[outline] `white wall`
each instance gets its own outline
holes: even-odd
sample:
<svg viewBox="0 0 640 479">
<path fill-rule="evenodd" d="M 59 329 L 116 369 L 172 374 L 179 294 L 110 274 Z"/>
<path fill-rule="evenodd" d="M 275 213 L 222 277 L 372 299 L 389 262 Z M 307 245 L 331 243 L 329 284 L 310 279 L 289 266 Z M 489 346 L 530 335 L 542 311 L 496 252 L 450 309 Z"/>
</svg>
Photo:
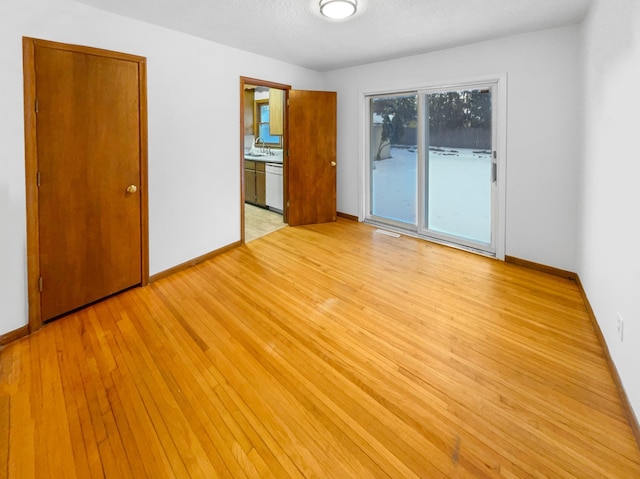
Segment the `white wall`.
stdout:
<svg viewBox="0 0 640 479">
<path fill-rule="evenodd" d="M 640 159 L 638 140 L 640 136 L 640 96 L 638 90 L 640 83 L 640 3 L 636 0 L 597 0 L 584 27 L 584 77 L 585 133 L 578 258 L 578 271 L 636 415 L 640 416 Z M 619 312 L 625 321 L 623 343 L 617 337 L 617 316 Z"/>
<path fill-rule="evenodd" d="M 506 72 L 508 91 L 506 213 L 506 255 L 574 271 L 576 266 L 575 249 L 576 239 L 580 130 L 579 26 L 571 26 L 521 35 L 385 62 L 338 70 L 324 74 L 324 88 L 338 91 L 338 211 L 360 215 L 359 143 L 362 133 L 359 104 L 362 91 L 400 89 L 439 81 L 446 82 Z"/>
<path fill-rule="evenodd" d="M 150 274 L 154 274 L 240 239 L 239 76 L 246 76 L 288 84 L 301 89 L 318 89 L 320 84 L 319 73 L 108 13 L 68 0 L 1 0 L 0 12 L 0 168 L 0 335 L 27 324 L 26 269 L 26 239 L 23 114 L 22 36 L 26 36 L 113 50 L 148 57 Z"/>
</svg>

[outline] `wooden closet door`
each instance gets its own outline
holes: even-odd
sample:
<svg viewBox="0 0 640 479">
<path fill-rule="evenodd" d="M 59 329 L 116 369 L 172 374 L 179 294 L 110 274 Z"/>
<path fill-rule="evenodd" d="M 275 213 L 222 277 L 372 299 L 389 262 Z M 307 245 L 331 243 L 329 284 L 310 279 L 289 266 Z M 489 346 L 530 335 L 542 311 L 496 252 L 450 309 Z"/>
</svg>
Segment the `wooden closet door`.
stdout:
<svg viewBox="0 0 640 479">
<path fill-rule="evenodd" d="M 41 316 L 44 321 L 140 283 L 142 279 L 142 261 L 140 85 L 141 79 L 139 62 L 40 45 L 36 43 L 35 51 L 37 111 L 37 156 L 39 176 L 38 199 L 41 290 Z"/>
</svg>

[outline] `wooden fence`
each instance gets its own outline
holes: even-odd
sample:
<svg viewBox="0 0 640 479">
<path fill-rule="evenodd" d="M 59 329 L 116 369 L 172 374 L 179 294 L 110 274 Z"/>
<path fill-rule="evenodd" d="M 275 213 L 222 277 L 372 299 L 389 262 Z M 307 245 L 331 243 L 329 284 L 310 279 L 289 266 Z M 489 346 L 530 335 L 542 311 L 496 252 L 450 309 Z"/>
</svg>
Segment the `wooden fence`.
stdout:
<svg viewBox="0 0 640 479">
<path fill-rule="evenodd" d="M 492 139 L 492 135 L 490 130 L 478 128 L 462 128 L 458 129 L 448 128 L 430 128 L 429 135 L 429 146 L 434 147 L 467 148 L 487 150 L 491 149 Z M 417 128 L 413 127 L 406 127 L 401 141 L 403 145 L 417 145 Z"/>
<path fill-rule="evenodd" d="M 449 129 L 451 128 L 430 128 L 429 135 L 429 146 L 446 147 L 468 148 L 488 150 L 492 148 L 492 138 L 491 131 L 487 129 L 473 128 Z"/>
</svg>

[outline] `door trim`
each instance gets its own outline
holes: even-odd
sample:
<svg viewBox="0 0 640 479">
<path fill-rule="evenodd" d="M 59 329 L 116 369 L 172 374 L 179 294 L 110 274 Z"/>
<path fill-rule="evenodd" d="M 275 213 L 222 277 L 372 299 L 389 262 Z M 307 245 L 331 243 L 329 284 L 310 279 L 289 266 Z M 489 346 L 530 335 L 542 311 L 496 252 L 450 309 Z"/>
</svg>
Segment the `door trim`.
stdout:
<svg viewBox="0 0 640 479">
<path fill-rule="evenodd" d="M 239 146 L 240 150 L 239 154 L 240 158 L 240 210 L 241 214 L 240 219 L 240 243 L 245 244 L 245 215 L 244 211 L 245 197 L 244 162 L 244 93 L 245 85 L 252 85 L 284 90 L 284 98 L 285 104 L 288 104 L 290 85 L 283 84 L 241 76 L 240 79 L 239 104 L 240 116 L 240 137 Z M 283 189 L 284 193 L 283 206 L 283 222 L 288 223 L 288 208 L 286 207 L 288 199 L 288 159 L 285 153 L 288 149 L 288 106 L 284 111 L 284 136 L 282 148 L 283 148 Z"/>
<path fill-rule="evenodd" d="M 141 239 L 141 285 L 147 285 L 149 281 L 148 224 L 148 156 L 146 57 L 77 45 L 72 45 L 27 37 L 23 37 L 23 68 L 25 139 L 26 222 L 27 226 L 27 283 L 28 305 L 28 325 L 30 333 L 37 331 L 42 325 L 40 294 L 38 282 L 40 274 L 39 213 L 39 201 L 37 185 L 38 160 L 37 149 L 37 128 L 35 108 L 36 94 L 35 47 L 40 46 L 61 50 L 105 57 L 138 63 L 139 75 L 140 187 L 141 203 L 140 213 Z"/>
</svg>

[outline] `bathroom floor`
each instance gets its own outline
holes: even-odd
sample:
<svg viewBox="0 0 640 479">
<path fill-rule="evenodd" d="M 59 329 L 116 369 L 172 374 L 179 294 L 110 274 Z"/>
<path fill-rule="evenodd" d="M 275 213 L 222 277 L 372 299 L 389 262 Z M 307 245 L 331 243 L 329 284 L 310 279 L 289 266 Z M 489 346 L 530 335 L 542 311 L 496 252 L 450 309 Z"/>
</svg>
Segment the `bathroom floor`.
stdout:
<svg viewBox="0 0 640 479">
<path fill-rule="evenodd" d="M 282 215 L 268 210 L 245 203 L 245 244 L 253 240 L 277 230 L 285 226 Z"/>
</svg>

